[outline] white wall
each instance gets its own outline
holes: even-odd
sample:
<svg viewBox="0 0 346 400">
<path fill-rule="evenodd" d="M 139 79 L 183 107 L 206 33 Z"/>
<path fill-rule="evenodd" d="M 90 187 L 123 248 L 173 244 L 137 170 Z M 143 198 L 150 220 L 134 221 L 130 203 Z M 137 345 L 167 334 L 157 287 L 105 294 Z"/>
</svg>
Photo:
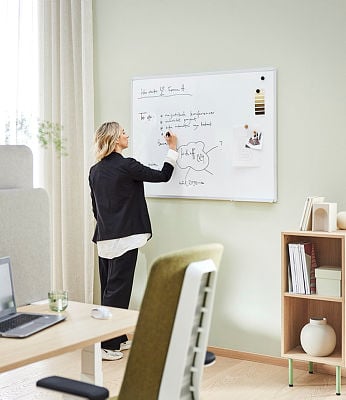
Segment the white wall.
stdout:
<svg viewBox="0 0 346 400">
<path fill-rule="evenodd" d="M 280 234 L 282 230 L 297 229 L 306 195 L 325 195 L 328 201 L 337 202 L 339 210 L 346 210 L 345 175 L 346 161 L 345 157 L 346 143 L 344 132 L 346 125 L 346 26 L 344 22 L 346 4 L 344 0 L 213 0 L 142 0 L 94 0 L 94 31 L 96 124 L 111 119 L 118 120 L 131 135 L 131 78 L 140 76 L 250 69 L 271 66 L 278 69 L 278 203 L 272 204 L 175 199 L 148 199 L 154 234 L 153 238 L 141 251 L 137 271 L 134 298 L 140 300 L 147 269 L 155 257 L 161 253 L 178 248 L 205 242 L 222 242 L 226 247 L 220 271 L 210 341 L 210 345 L 276 356 L 280 354 L 281 309 L 280 302 Z"/>
</svg>

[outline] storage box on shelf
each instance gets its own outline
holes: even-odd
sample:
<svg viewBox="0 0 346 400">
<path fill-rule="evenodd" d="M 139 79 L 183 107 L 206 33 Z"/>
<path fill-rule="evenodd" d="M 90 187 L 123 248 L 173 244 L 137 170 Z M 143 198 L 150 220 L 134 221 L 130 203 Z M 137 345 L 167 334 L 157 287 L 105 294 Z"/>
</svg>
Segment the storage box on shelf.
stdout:
<svg viewBox="0 0 346 400">
<path fill-rule="evenodd" d="M 332 296 L 341 297 L 341 268 L 326 266 L 322 266 L 315 269 L 315 273 L 316 277 L 316 293 L 321 296 Z"/>
<path fill-rule="evenodd" d="M 289 385 L 293 387 L 293 360 L 308 361 L 310 371 L 313 362 L 331 365 L 336 367 L 336 393 L 340 395 L 341 385 L 341 367 L 346 367 L 345 350 L 345 246 L 346 231 L 327 232 L 311 231 L 295 231 L 293 232 L 282 232 L 281 237 L 282 273 L 282 332 L 281 355 L 289 360 Z M 302 294 L 288 293 L 288 268 L 289 262 L 288 243 L 313 242 L 318 266 L 339 266 L 341 270 L 341 296 L 322 296 L 318 294 Z M 304 325 L 308 323 L 311 317 L 326 317 L 329 325 L 334 328 L 336 335 L 336 346 L 334 351 L 329 357 L 313 357 L 304 352 L 300 343 L 300 333 Z"/>
</svg>

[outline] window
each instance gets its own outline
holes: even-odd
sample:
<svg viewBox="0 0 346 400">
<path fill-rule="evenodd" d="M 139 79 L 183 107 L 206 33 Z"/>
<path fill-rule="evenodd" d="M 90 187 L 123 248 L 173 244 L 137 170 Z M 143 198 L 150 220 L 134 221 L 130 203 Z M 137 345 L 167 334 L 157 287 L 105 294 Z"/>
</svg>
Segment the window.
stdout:
<svg viewBox="0 0 346 400">
<path fill-rule="evenodd" d="M 34 176 L 36 176 L 35 169 L 37 169 L 37 145 L 38 101 L 38 45 L 37 0 L 0 0 L 0 48 L 1 52 L 0 75 L 0 144 L 23 144 L 28 146 L 32 149 L 34 156 Z"/>
</svg>

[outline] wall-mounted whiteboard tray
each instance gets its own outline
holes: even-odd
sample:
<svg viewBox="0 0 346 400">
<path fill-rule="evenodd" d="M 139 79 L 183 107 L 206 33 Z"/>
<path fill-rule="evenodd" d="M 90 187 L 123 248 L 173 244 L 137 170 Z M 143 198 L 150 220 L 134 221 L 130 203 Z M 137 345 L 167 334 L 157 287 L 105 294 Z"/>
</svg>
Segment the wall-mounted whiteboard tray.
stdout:
<svg viewBox="0 0 346 400">
<path fill-rule="evenodd" d="M 167 183 L 146 183 L 146 197 L 177 197 L 207 199 L 223 199 L 241 201 L 275 202 L 277 198 L 276 165 L 276 70 L 272 68 L 265 69 L 189 75 L 136 78 L 132 80 L 132 137 L 134 158 L 146 165 L 157 169 L 161 168 L 168 149 L 164 137 L 169 129 L 178 135 L 178 161 L 171 180 Z"/>
</svg>

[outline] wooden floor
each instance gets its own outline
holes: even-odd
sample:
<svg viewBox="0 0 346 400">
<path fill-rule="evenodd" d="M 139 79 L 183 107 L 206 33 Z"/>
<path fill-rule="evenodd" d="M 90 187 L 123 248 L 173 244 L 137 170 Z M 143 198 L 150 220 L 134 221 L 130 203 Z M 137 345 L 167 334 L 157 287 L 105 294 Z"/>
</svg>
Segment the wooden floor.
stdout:
<svg viewBox="0 0 346 400">
<path fill-rule="evenodd" d="M 335 396 L 335 376 L 316 373 L 310 374 L 301 370 L 294 370 L 294 387 L 288 387 L 287 383 L 288 375 L 287 368 L 265 364 L 217 356 L 216 364 L 205 369 L 203 378 L 201 396 L 201 400 L 228 400 L 232 399 L 261 400 L 302 400 L 306 399 L 313 400 L 346 400 L 346 378 L 343 378 L 345 393 L 339 396 Z M 62 375 L 78 379 L 79 363 L 80 352 L 74 352 L 12 371 L 0 374 L 0 400 L 35 400 L 39 399 L 50 400 L 61 399 L 61 396 L 50 391 L 36 388 L 35 383 L 38 378 L 53 374 Z M 117 394 L 122 378 L 126 360 L 126 356 L 122 360 L 110 362 L 103 362 L 104 380 L 104 385 L 109 388 L 112 395 Z M 150 368 L 150 360 L 148 360 L 148 368 Z"/>
</svg>

